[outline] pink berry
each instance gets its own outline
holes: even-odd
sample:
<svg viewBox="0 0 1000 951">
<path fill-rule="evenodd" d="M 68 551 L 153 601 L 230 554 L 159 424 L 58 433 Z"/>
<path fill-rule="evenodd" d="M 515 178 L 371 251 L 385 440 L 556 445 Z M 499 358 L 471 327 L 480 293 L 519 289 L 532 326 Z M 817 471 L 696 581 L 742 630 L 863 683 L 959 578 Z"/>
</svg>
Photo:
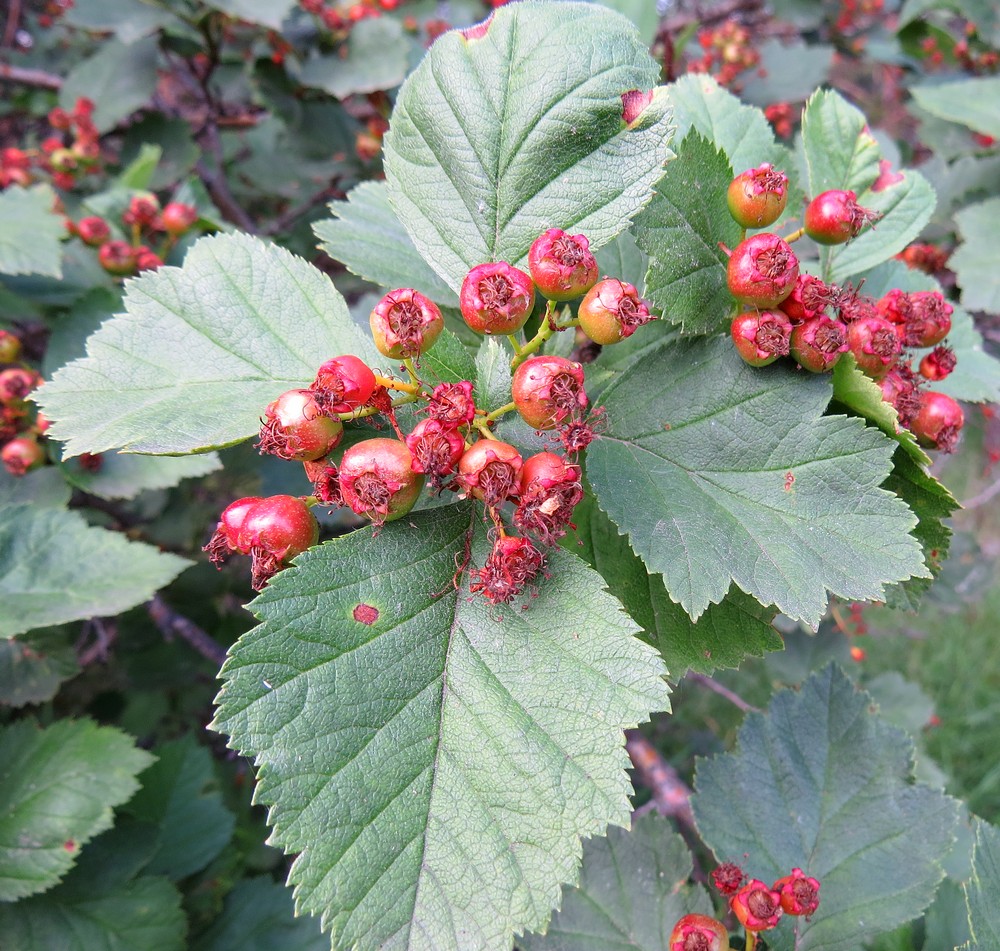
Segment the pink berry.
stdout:
<svg viewBox="0 0 1000 951">
<path fill-rule="evenodd" d="M 510 334 L 520 330 L 529 317 L 534 304 L 534 286 L 529 275 L 505 262 L 481 264 L 471 269 L 463 282 L 460 292 L 460 306 L 463 317 L 470 328 L 479 333 L 488 334 Z"/>
<path fill-rule="evenodd" d="M 790 354 L 798 362 L 801 367 L 811 372 L 825 372 L 831 370 L 842 354 L 849 349 L 847 338 L 847 325 L 842 322 L 826 316 L 820 316 L 806 321 L 794 328 L 790 340 Z"/>
<path fill-rule="evenodd" d="M 340 488 L 344 503 L 356 513 L 367 518 L 376 526 L 400 518 L 410 511 L 418 498 L 424 482 L 424 476 L 414 470 L 412 455 L 404 442 L 387 438 L 373 438 L 356 444 L 345 451 L 339 470 Z"/>
<path fill-rule="evenodd" d="M 271 454 L 286 460 L 311 461 L 324 457 L 338 445 L 343 435 L 343 424 L 339 419 L 324 415 L 317 404 L 312 391 L 305 389 L 294 389 L 286 392 L 267 406 L 261 428 L 258 446 L 261 452 Z"/>
<path fill-rule="evenodd" d="M 799 275 L 798 260 L 788 243 L 773 233 L 762 233 L 753 236 L 740 243 L 730 256 L 727 271 L 727 282 L 730 291 L 737 300 L 746 305 L 764 309 L 776 307 L 792 293 Z"/>
<path fill-rule="evenodd" d="M 444 327 L 444 320 L 440 310 L 430 299 L 411 288 L 403 288 L 391 291 L 380 300 L 370 314 L 370 327 L 376 347 L 383 355 L 395 359 L 415 357 L 429 349 L 437 339 Z"/>
<path fill-rule="evenodd" d="M 593 254 L 589 250 L 589 240 L 583 235 L 570 235 L 559 229 L 549 229 L 534 241 L 530 248 L 528 258 L 531 277 L 540 292 L 548 299 L 561 302 L 574 299 L 584 294 L 594 286 L 599 276 L 598 266 Z"/>
<path fill-rule="evenodd" d="M 517 497 L 519 491 L 520 475 L 523 463 L 522 457 L 514 447 L 497 439 L 479 439 L 459 460 L 459 480 L 465 491 L 493 508 L 500 506 L 509 498 Z"/>
<path fill-rule="evenodd" d="M 316 401 L 322 412 L 329 415 L 352 412 L 368 401 L 377 387 L 375 374 L 363 361 L 352 355 L 345 355 L 328 360 L 321 365 L 310 388 Z"/>
<path fill-rule="evenodd" d="M 653 320 L 653 316 L 633 285 L 614 279 L 605 279 L 596 284 L 587 294 L 581 303 L 578 312 L 581 328 L 596 344 L 611 345 L 631 336 L 637 328 Z"/>
<path fill-rule="evenodd" d="M 759 167 L 747 170 L 735 177 L 728 188 L 727 201 L 731 215 L 744 228 L 762 228 L 773 224 L 782 214 L 786 206 L 788 194 L 788 177 L 782 172 L 775 170 L 772 164 L 766 162 Z"/>
<path fill-rule="evenodd" d="M 848 346 L 861 370 L 873 379 L 881 379 L 898 360 L 902 349 L 902 345 L 890 322 L 878 316 L 871 316 L 854 320 L 848 324 L 847 333 Z"/>
<path fill-rule="evenodd" d="M 737 315 L 731 323 L 731 335 L 739 355 L 751 366 L 762 367 L 775 362 L 779 357 L 788 355 L 793 327 L 788 317 L 780 311 L 752 311 Z"/>
</svg>

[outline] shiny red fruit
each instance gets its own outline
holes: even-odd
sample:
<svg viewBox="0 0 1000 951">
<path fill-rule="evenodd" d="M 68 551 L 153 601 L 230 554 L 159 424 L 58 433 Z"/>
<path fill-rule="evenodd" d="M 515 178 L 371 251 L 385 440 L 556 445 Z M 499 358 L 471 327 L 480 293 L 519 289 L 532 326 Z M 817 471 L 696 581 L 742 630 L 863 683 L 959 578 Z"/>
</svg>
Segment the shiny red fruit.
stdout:
<svg viewBox="0 0 1000 951">
<path fill-rule="evenodd" d="M 581 364 L 558 356 L 543 355 L 526 359 L 515 371 L 512 382 L 512 397 L 518 412 L 529 425 L 538 430 L 545 430 L 555 428 L 567 420 L 580 415 L 587 405 L 587 398 L 584 387 L 584 372 Z"/>
<path fill-rule="evenodd" d="M 779 357 L 788 355 L 793 327 L 788 317 L 781 311 L 751 311 L 737 315 L 733 320 L 731 326 L 731 336 L 737 351 L 743 360 L 752 366 L 763 367 L 776 361 Z"/>
<path fill-rule="evenodd" d="M 805 230 L 807 235 L 819 244 L 828 245 L 842 244 L 859 234 L 868 223 L 876 221 L 881 217 L 881 213 L 859 206 L 855 191 L 835 189 L 820 193 L 808 204 L 805 215 Z"/>
<path fill-rule="evenodd" d="M 343 425 L 339 418 L 324 415 L 317 404 L 313 392 L 307 389 L 296 389 L 285 392 L 267 406 L 261 428 L 258 447 L 262 453 L 271 454 L 286 460 L 303 461 L 313 461 L 324 457 L 338 445 L 343 435 Z"/>
<path fill-rule="evenodd" d="M 520 475 L 523 464 L 522 457 L 514 447 L 500 440 L 483 438 L 479 440 L 463 454 L 459 461 L 459 481 L 467 493 L 493 507 L 501 505 L 509 498 L 515 497 L 519 494 Z"/>
<path fill-rule="evenodd" d="M 318 405 L 323 412 L 329 415 L 349 413 L 363 405 L 372 395 L 376 386 L 375 374 L 363 361 L 352 355 L 345 355 L 328 360 L 321 365 L 310 388 Z"/>
<path fill-rule="evenodd" d="M 521 329 L 531 313 L 534 303 L 534 286 L 529 275 L 505 262 L 482 264 L 472 268 L 464 280 L 460 292 L 460 306 L 462 315 L 468 326 L 476 332 L 484 334 L 511 334 Z"/>
<path fill-rule="evenodd" d="M 760 166 L 743 172 L 733 179 L 727 191 L 727 203 L 732 217 L 744 228 L 762 228 L 773 224 L 782 214 L 786 206 L 788 195 L 788 177 L 782 172 L 775 170 L 772 164 L 766 162 Z"/>
<path fill-rule="evenodd" d="M 578 312 L 581 328 L 596 343 L 603 345 L 614 344 L 632 335 L 636 329 L 654 319 L 646 304 L 639 296 L 635 286 L 616 279 L 605 279 L 596 284 L 587 294 L 581 303 Z"/>
<path fill-rule="evenodd" d="M 444 329 L 444 320 L 440 310 L 433 301 L 411 288 L 402 288 L 391 291 L 380 300 L 370 314 L 370 327 L 376 347 L 383 355 L 395 359 L 415 357 L 429 349 Z"/>
<path fill-rule="evenodd" d="M 596 259 L 589 249 L 589 240 L 583 235 L 570 235 L 559 229 L 552 228 L 546 231 L 533 242 L 528 254 L 529 269 L 532 280 L 544 297 L 559 302 L 572 300 L 586 293 L 595 285 L 600 277 Z"/>
<path fill-rule="evenodd" d="M 404 516 L 413 508 L 424 484 L 424 476 L 414 470 L 412 455 L 406 445 L 399 440 L 387 438 L 373 438 L 356 444 L 345 451 L 339 469 L 340 488 L 344 503 L 356 513 L 365 517 L 377 526 Z"/>
<path fill-rule="evenodd" d="M 957 444 L 961 430 L 964 424 L 964 413 L 958 402 L 945 394 L 933 391 L 926 391 L 922 394 L 919 410 L 909 427 L 922 445 L 948 453 L 953 452 Z"/>
<path fill-rule="evenodd" d="M 749 306 L 765 309 L 776 307 L 791 294 L 799 275 L 798 260 L 788 243 L 773 233 L 762 233 L 753 236 L 740 243 L 730 256 L 727 268 L 727 284 L 730 291 L 738 301 Z"/>
</svg>

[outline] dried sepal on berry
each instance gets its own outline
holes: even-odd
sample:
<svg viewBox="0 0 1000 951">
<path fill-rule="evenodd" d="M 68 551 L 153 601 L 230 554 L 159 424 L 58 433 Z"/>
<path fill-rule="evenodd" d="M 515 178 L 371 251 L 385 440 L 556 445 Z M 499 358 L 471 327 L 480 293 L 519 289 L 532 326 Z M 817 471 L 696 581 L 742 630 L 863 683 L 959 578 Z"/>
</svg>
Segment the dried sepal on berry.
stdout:
<svg viewBox="0 0 1000 951">
<path fill-rule="evenodd" d="M 234 553 L 249 554 L 249 547 L 243 547 L 240 541 L 240 533 L 247 514 L 256 504 L 262 501 L 262 497 L 244 497 L 233 502 L 223 510 L 216 528 L 209 542 L 202 550 L 207 552 L 212 563 L 219 567 Z"/>
<path fill-rule="evenodd" d="M 580 467 L 551 452 L 542 452 L 529 457 L 521 469 L 519 501 L 514 514 L 514 524 L 522 532 L 534 535 L 545 545 L 553 545 L 565 534 L 568 527 L 572 527 L 571 519 L 574 508 L 583 498 Z"/>
<path fill-rule="evenodd" d="M 727 190 L 727 203 L 732 217 L 744 228 L 762 228 L 773 224 L 781 215 L 786 207 L 788 195 L 788 177 L 783 172 L 776 170 L 771 163 L 765 163 L 735 176 Z"/>
<path fill-rule="evenodd" d="M 612 345 L 630 336 L 641 326 L 653 320 L 653 316 L 633 285 L 616 279 L 604 279 L 592 287 L 581 302 L 578 313 L 581 329 L 596 343 L 603 345 Z"/>
<path fill-rule="evenodd" d="M 459 461 L 459 482 L 467 494 L 481 500 L 489 507 L 496 508 L 503 504 L 507 499 L 516 497 L 520 489 L 520 474 L 524 462 L 516 448 L 500 440 L 482 438 L 463 453 Z"/>
<path fill-rule="evenodd" d="M 30 436 L 20 436 L 10 440 L 0 451 L 0 462 L 9 474 L 16 477 L 20 477 L 44 464 L 46 458 L 45 451 L 35 438 Z"/>
<path fill-rule="evenodd" d="M 547 230 L 532 243 L 528 257 L 530 275 L 535 284 L 545 298 L 559 302 L 572 300 L 588 292 L 598 281 L 599 273 L 596 259 L 589 249 L 589 240 L 583 235 L 570 235 L 559 229 L 552 228 Z"/>
<path fill-rule="evenodd" d="M 731 337 L 738 353 L 745 362 L 754 367 L 763 367 L 775 362 L 779 357 L 788 355 L 793 327 L 791 321 L 782 311 L 752 311 L 739 314 L 733 319 L 731 326 Z"/>
<path fill-rule="evenodd" d="M 534 286 L 529 275 L 506 262 L 483 263 L 471 269 L 464 280 L 459 294 L 461 314 L 468 326 L 478 333 L 490 335 L 495 334 L 511 334 L 521 329 L 529 317 L 534 305 Z"/>
<path fill-rule="evenodd" d="M 847 324 L 824 315 L 803 322 L 793 329 L 790 342 L 790 353 L 803 369 L 813 372 L 826 372 L 832 369 L 842 354 L 849 349 L 847 338 Z"/>
<path fill-rule="evenodd" d="M 729 951 L 730 947 L 728 931 L 721 922 L 702 914 L 688 914 L 679 919 L 673 929 L 667 943 L 667 951 Z"/>
<path fill-rule="evenodd" d="M 474 579 L 470 585 L 470 593 L 481 594 L 493 604 L 505 604 L 523 592 L 544 568 L 544 557 L 529 539 L 508 535 L 500 535 L 496 540 L 492 550 L 483 567 L 471 573 Z"/>
<path fill-rule="evenodd" d="M 442 383 L 435 387 L 430 396 L 426 410 L 429 418 L 438 420 L 447 425 L 457 427 L 471 423 L 475 416 L 475 404 L 473 398 L 473 384 L 467 380 L 456 383 Z"/>
<path fill-rule="evenodd" d="M 325 361 L 320 367 L 310 388 L 317 404 L 323 413 L 330 415 L 352 412 L 366 403 L 372 396 L 376 388 L 376 380 L 374 372 L 358 357 L 351 355 L 345 355 Z"/>
<path fill-rule="evenodd" d="M 246 512 L 238 536 L 238 550 L 249 552 L 252 562 L 251 584 L 254 590 L 262 590 L 269 580 L 294 557 L 316 544 L 318 540 L 318 524 L 305 500 L 291 496 L 280 495 L 262 498 Z"/>
<path fill-rule="evenodd" d="M 957 401 L 943 393 L 928 390 L 922 393 L 919 409 L 909 427 L 921 445 L 949 453 L 953 452 L 957 445 L 961 430 L 964 424 L 964 412 Z"/>
<path fill-rule="evenodd" d="M 440 485 L 442 478 L 454 472 L 465 449 L 465 441 L 456 428 L 436 419 L 431 418 L 420 421 L 404 441 L 412 456 L 412 467 L 414 471 L 430 476 L 433 484 Z"/>
<path fill-rule="evenodd" d="M 779 879 L 774 883 L 773 890 L 779 892 L 781 907 L 786 914 L 794 916 L 811 916 L 818 909 L 820 901 L 819 896 L 820 884 L 818 880 L 805 874 L 802 869 L 795 867 L 790 874 Z"/>
<path fill-rule="evenodd" d="M 517 411 L 528 424 L 538 430 L 553 429 L 565 422 L 579 417 L 586 408 L 588 402 L 584 386 L 584 372 L 581 364 L 556 355 L 542 355 L 528 358 L 516 368 L 512 381 L 512 395 Z"/>
<path fill-rule="evenodd" d="M 313 392 L 306 389 L 296 389 L 285 392 L 267 406 L 261 427 L 257 445 L 261 453 L 271 454 L 285 460 L 312 461 L 324 457 L 338 445 L 343 436 L 343 425 L 339 418 L 324 415 L 317 403 Z"/>
<path fill-rule="evenodd" d="M 438 306 L 424 295 L 411 288 L 402 288 L 391 291 L 381 298 L 370 314 L 370 326 L 375 346 L 383 355 L 395 359 L 400 359 L 416 357 L 429 349 L 437 339 L 444 328 L 444 319 Z"/>
<path fill-rule="evenodd" d="M 869 224 L 881 219 L 881 213 L 861 206 L 857 202 L 857 194 L 850 190 L 832 189 L 817 195 L 806 208 L 804 225 L 806 234 L 819 244 L 828 245 L 842 244 L 855 237 Z"/>
<path fill-rule="evenodd" d="M 799 275 L 799 262 L 790 245 L 777 235 L 767 232 L 754 235 L 741 242 L 731 253 L 727 267 L 727 285 L 731 293 L 739 302 L 749 306 L 764 309 L 776 307 L 789 296 L 794 288 Z"/>
</svg>

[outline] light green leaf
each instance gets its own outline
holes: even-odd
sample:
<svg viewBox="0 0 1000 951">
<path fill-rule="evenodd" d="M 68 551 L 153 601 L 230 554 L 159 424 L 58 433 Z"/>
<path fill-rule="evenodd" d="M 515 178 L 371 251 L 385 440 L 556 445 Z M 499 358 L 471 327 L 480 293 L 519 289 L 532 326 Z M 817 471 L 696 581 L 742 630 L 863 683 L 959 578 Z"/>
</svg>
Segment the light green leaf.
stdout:
<svg viewBox="0 0 1000 951">
<path fill-rule="evenodd" d="M 768 933 L 768 945 L 777 951 L 856 951 L 865 939 L 916 917 L 928 905 L 943 874 L 940 861 L 950 848 L 958 815 L 957 804 L 940 792 L 912 782 L 913 745 L 909 737 L 871 713 L 872 700 L 832 664 L 794 691 L 776 693 L 766 714 L 749 714 L 740 730 L 737 751 L 698 762 L 693 805 L 699 832 L 720 860 L 746 854 L 746 871 L 768 883 L 798 867 L 821 882 L 820 909 L 809 919 L 797 919 L 795 929 L 784 926 Z M 737 795 L 734 791 L 753 789 L 753 795 Z"/>
<path fill-rule="evenodd" d="M 638 28 L 644 43 L 648 46 L 653 45 L 660 18 L 656 3 L 651 3 L 646 0 L 596 0 L 602 5 L 618 12 L 629 18 Z"/>
<path fill-rule="evenodd" d="M 472 265 L 500 259 L 522 266 L 533 239 L 550 226 L 586 234 L 595 250 L 615 237 L 646 202 L 669 154 L 669 110 L 661 90 L 629 127 L 622 122 L 623 93 L 656 87 L 659 71 L 628 19 L 595 5 L 569 2 L 554 4 L 527 1 L 498 8 L 480 35 L 452 32 L 440 37 L 400 90 L 385 143 L 385 166 L 393 207 L 425 259 L 455 291 Z M 542 63 L 559 63 L 558 68 L 539 68 Z"/>
<path fill-rule="evenodd" d="M 296 4 L 294 0 L 210 0 L 207 5 L 239 19 L 269 27 L 276 30 L 280 29 L 284 20 Z"/>
<path fill-rule="evenodd" d="M 10 637 L 37 628 L 100 615 L 113 615 L 144 601 L 179 574 L 190 563 L 174 555 L 160 552 L 151 546 L 126 540 L 121 534 L 88 525 L 78 513 L 23 505 L 3 509 L 0 521 L 0 599 L 5 609 L 0 614 L 0 637 Z"/>
<path fill-rule="evenodd" d="M 355 274 L 386 289 L 413 287 L 443 306 L 458 307 L 458 296 L 425 262 L 390 206 L 387 187 L 384 182 L 364 182 L 349 192 L 346 201 L 332 202 L 329 207 L 335 217 L 314 223 L 313 229 L 324 251 Z"/>
<path fill-rule="evenodd" d="M 706 74 L 687 74 L 667 87 L 669 101 L 674 105 L 677 141 L 682 141 L 693 128 L 728 156 L 733 169 L 738 173 L 767 161 L 792 176 L 791 156 L 786 148 L 776 142 L 772 129 L 760 109 L 742 104 L 739 99 Z"/>
<path fill-rule="evenodd" d="M 803 115 L 801 146 L 808 174 L 808 186 L 810 198 L 830 189 L 853 190 L 859 195 L 867 190 L 878 179 L 880 150 L 875 139 L 867 129 L 867 121 L 862 112 L 848 102 L 834 90 L 818 90 L 808 101 Z"/>
<path fill-rule="evenodd" d="M 298 855 L 290 875 L 300 912 L 323 915 L 335 948 L 507 951 L 514 931 L 543 926 L 564 882 L 574 879 L 583 836 L 601 834 L 609 823 L 624 824 L 630 816 L 622 730 L 668 705 L 662 665 L 652 650 L 632 637 L 636 629 L 602 588 L 600 578 L 575 557 L 556 548 L 549 557 L 549 574 L 523 606 L 495 607 L 469 593 L 470 572 L 487 557 L 489 540 L 475 507 L 463 504 L 416 514 L 385 526 L 375 540 L 366 529 L 314 548 L 276 578 L 252 606 L 262 623 L 236 643 L 224 668 L 216 727 L 230 734 L 232 747 L 256 758 L 259 801 L 270 806 L 271 842 Z"/>
<path fill-rule="evenodd" d="M 610 520 L 589 495 L 575 508 L 573 518 L 578 530 L 567 537 L 566 547 L 581 554 L 604 578 L 611 593 L 621 601 L 626 611 L 643 629 L 642 638 L 659 650 L 673 681 L 679 681 L 689 669 L 708 675 L 718 668 L 737 668 L 747 656 L 763 656 L 767 651 L 781 651 L 784 643 L 771 624 L 774 612 L 733 586 L 719 605 L 710 605 L 698 622 L 692 622 L 682 607 L 671 600 L 664 586 L 662 576 L 648 573 L 645 566 Z"/>
<path fill-rule="evenodd" d="M 141 774 L 142 788 L 128 803 L 126 811 L 135 818 L 154 824 L 158 829 L 157 851 L 145 869 L 148 873 L 165 875 L 177 881 L 205 867 L 228 843 L 233 831 L 234 817 L 223 803 L 216 779 L 211 754 L 190 736 L 155 747 L 156 761 Z"/>
<path fill-rule="evenodd" d="M 997 260 L 1000 255 L 1000 238 L 997 231 L 997 221 L 1000 214 L 1000 198 L 991 198 L 985 201 L 968 207 L 957 213 L 955 219 L 963 241 L 949 258 L 949 267 L 955 271 L 962 291 L 962 304 L 969 309 L 1000 313 L 1000 271 L 997 267 Z"/>
<path fill-rule="evenodd" d="M 50 434 L 65 441 L 66 457 L 121 447 L 127 451 L 165 454 L 201 451 L 238 442 L 257 432 L 262 408 L 287 389 L 309 385 L 323 360 L 349 351 L 377 361 L 373 347 L 351 320 L 344 301 L 327 277 L 303 260 L 252 237 L 238 234 L 201 238 L 188 253 L 182 268 L 165 267 L 127 283 L 124 313 L 104 323 L 88 342 L 88 356 L 64 367 L 38 393 L 38 401 L 53 424 Z"/>
<path fill-rule="evenodd" d="M 63 628 L 47 628 L 29 633 L 18 639 L 0 640 L 0 704 L 11 707 L 16 707 L 48 701 L 55 695 L 63 681 L 75 676 L 79 669 L 72 636 Z"/>
<path fill-rule="evenodd" d="M 132 499 L 142 491 L 173 487 L 183 479 L 200 477 L 219 470 L 222 464 L 217 454 L 213 453 L 187 457 L 158 457 L 112 452 L 101 454 L 100 467 L 95 471 L 86 470 L 75 458 L 61 464 L 61 469 L 68 483 L 92 495 L 106 499 Z"/>
<path fill-rule="evenodd" d="M 322 89 L 340 100 L 352 95 L 393 89 L 403 81 L 407 73 L 410 42 L 400 20 L 385 16 L 362 20 L 353 26 L 343 50 L 331 55 L 314 55 L 304 65 L 299 79 L 304 86 Z"/>
<path fill-rule="evenodd" d="M 29 504 L 39 507 L 64 508 L 70 500 L 71 491 L 57 467 L 44 466 L 19 477 L 12 476 L 4 470 L 0 471 L 0 506 Z"/>
<path fill-rule="evenodd" d="M 60 240 L 66 233 L 62 218 L 52 210 L 57 196 L 48 185 L 40 185 L 27 189 L 14 185 L 0 192 L 0 273 L 12 275 L 35 274 L 58 278 L 62 277 L 61 260 L 62 248 Z"/>
<path fill-rule="evenodd" d="M 209 929 L 194 945 L 193 951 L 330 951 L 330 941 L 322 935 L 318 920 L 306 916 L 296 917 L 291 892 L 267 876 L 242 880 L 226 897 L 222 912 Z"/>
<path fill-rule="evenodd" d="M 544 935 L 527 935 L 518 941 L 518 948 L 531 951 L 665 951 L 674 924 L 686 913 L 713 915 L 712 904 L 703 886 L 689 884 L 693 861 L 685 843 L 665 818 L 651 813 L 634 822 L 631 832 L 612 828 L 606 838 L 591 839 L 585 844 L 579 886 L 564 888 L 561 906 Z"/>
<path fill-rule="evenodd" d="M 973 937 L 973 947 L 984 949 L 1000 945 L 1000 907 L 997 902 L 997 895 L 1000 891 L 1000 829 L 980 820 L 975 823 L 975 842 L 973 856 L 973 873 L 971 879 L 963 885 L 969 916 L 969 923 Z"/>
<path fill-rule="evenodd" d="M 62 719 L 43 729 L 29 719 L 0 728 L 0 901 L 12 901 L 49 889 L 73 866 L 81 846 L 112 824 L 112 809 L 127 800 L 139 786 L 135 776 L 152 761 L 151 755 L 135 747 L 131 738 L 117 730 L 96 725 L 93 721 Z"/>
<path fill-rule="evenodd" d="M 777 102 L 797 103 L 806 100 L 815 89 L 826 82 L 833 62 L 835 48 L 831 45 L 809 42 L 797 37 L 789 41 L 772 37 L 755 44 L 760 56 L 759 68 L 749 73 L 741 88 L 740 95 L 744 101 L 762 108 Z"/>
<path fill-rule="evenodd" d="M 910 92 L 918 106 L 935 117 L 966 126 L 976 132 L 993 137 L 1000 137 L 1000 114 L 995 106 L 1000 96 L 1000 76 L 982 76 L 931 85 L 911 87 Z"/>
<path fill-rule="evenodd" d="M 648 258 L 638 247 L 632 232 L 625 231 L 597 251 L 595 255 L 601 275 L 614 277 L 631 284 L 644 293 L 644 280 L 648 265 Z"/>
<path fill-rule="evenodd" d="M 663 573 L 668 593 L 696 620 L 710 604 L 721 601 L 733 581 L 749 595 L 815 627 L 825 610 L 828 591 L 851 600 L 882 599 L 885 584 L 927 574 L 917 541 L 909 534 L 917 520 L 898 499 L 878 487 L 889 473 L 894 442 L 854 418 L 822 415 L 832 394 L 829 382 L 777 363 L 760 371 L 743 364 L 728 340 L 717 338 L 664 346 L 646 354 L 602 393 L 607 428 L 588 449 L 588 476 L 601 507 L 629 538 L 630 544 L 652 572 Z"/>
<path fill-rule="evenodd" d="M 690 334 L 711 333 L 728 326 L 736 306 L 727 284 L 727 258 L 719 243 L 735 248 L 741 239 L 741 229 L 729 212 L 725 194 L 734 174 L 726 156 L 698 134 L 690 133 L 678 149 L 678 158 L 669 165 L 651 202 L 637 217 L 633 228 L 638 246 L 650 257 L 645 280 L 645 295 L 658 315 Z"/>
<path fill-rule="evenodd" d="M 96 53 L 73 68 L 66 77 L 60 92 L 59 105 L 68 111 L 73 109 L 78 98 L 85 97 L 92 100 L 96 107 L 92 118 L 99 132 L 107 132 L 136 110 L 149 103 L 155 90 L 157 78 L 158 44 L 157 36 L 149 36 L 127 45 L 116 39 L 102 43 Z"/>
<path fill-rule="evenodd" d="M 491 410 L 496 409 L 510 401 L 512 372 L 510 364 L 511 354 L 500 341 L 493 337 L 484 337 L 476 356 L 476 372 L 474 393 L 477 406 Z"/>
<path fill-rule="evenodd" d="M 87 0 L 73 4 L 62 15 L 62 21 L 70 26 L 100 32 L 113 32 L 122 43 L 131 43 L 166 25 L 177 22 L 173 14 L 166 7 L 152 5 L 141 0 Z"/>
</svg>

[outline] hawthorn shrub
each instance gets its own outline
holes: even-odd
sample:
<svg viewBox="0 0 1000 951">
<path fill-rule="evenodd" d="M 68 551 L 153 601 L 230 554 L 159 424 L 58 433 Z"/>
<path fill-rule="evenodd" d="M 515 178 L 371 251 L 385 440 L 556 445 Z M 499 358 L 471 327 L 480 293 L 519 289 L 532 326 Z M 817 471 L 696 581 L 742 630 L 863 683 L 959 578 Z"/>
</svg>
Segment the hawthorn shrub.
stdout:
<svg viewBox="0 0 1000 951">
<path fill-rule="evenodd" d="M 647 2 L 414 2 L 53 0 L 7 12 L 0 176 L 0 635 L 0 931 L 5 949 L 350 948 L 694 951 L 1000 948 L 995 732 L 970 718 L 970 699 L 1000 674 L 985 631 L 996 588 L 992 466 L 998 461 L 995 256 L 998 17 L 974 2 L 722 3 L 700 15 Z M 952 641 L 982 659 L 955 694 Z M 919 639 L 926 665 L 899 659 Z"/>
</svg>

